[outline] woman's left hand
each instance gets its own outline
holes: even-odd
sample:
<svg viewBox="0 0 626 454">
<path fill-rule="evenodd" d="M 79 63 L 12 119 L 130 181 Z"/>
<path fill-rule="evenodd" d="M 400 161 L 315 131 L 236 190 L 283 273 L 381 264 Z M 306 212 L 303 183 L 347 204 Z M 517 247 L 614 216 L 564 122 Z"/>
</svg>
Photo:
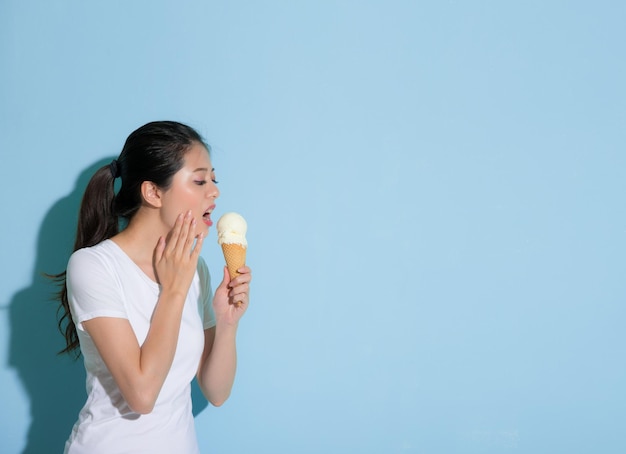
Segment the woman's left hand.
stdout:
<svg viewBox="0 0 626 454">
<path fill-rule="evenodd" d="M 213 303 L 217 323 L 224 323 L 233 325 L 238 323 L 240 319 L 248 308 L 250 283 L 252 278 L 251 273 L 251 269 L 247 266 L 243 266 L 237 270 L 240 274 L 231 280 L 228 271 L 227 267 L 224 267 L 224 277 L 221 283 L 215 292 Z"/>
</svg>

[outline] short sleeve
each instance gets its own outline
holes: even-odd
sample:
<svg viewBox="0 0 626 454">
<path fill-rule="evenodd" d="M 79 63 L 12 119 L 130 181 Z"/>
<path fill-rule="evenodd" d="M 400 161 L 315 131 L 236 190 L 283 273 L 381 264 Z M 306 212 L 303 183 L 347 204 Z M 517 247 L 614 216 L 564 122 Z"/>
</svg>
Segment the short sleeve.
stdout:
<svg viewBox="0 0 626 454">
<path fill-rule="evenodd" d="M 210 279 L 210 274 L 207 266 L 202 257 L 199 257 L 198 262 L 198 267 L 197 267 L 200 285 L 200 294 L 199 303 L 201 306 L 199 309 L 203 324 L 203 328 L 207 329 L 215 326 L 216 322 L 212 302 L 213 296 Z"/>
<path fill-rule="evenodd" d="M 83 330 L 82 323 L 93 318 L 102 317 L 128 318 L 124 302 L 121 286 L 109 263 L 91 248 L 84 248 L 73 253 L 68 263 L 66 278 L 69 304 L 73 320 L 79 330 Z"/>
</svg>

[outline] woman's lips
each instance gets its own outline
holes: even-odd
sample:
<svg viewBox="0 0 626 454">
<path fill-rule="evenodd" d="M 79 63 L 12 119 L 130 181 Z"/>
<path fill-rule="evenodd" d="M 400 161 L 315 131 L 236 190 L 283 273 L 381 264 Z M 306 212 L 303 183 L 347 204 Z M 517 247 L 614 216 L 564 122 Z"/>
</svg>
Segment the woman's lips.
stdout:
<svg viewBox="0 0 626 454">
<path fill-rule="evenodd" d="M 214 205 L 210 207 L 205 212 L 202 217 L 203 222 L 209 227 L 213 225 L 213 223 L 211 217 L 211 213 L 215 207 Z"/>
</svg>

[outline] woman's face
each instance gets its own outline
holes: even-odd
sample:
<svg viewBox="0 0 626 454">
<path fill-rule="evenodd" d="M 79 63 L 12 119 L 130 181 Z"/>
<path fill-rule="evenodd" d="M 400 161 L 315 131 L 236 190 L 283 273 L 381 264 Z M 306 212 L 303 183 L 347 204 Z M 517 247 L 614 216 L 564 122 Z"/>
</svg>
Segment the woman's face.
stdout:
<svg viewBox="0 0 626 454">
<path fill-rule="evenodd" d="M 194 143 L 184 156 L 184 165 L 173 177 L 171 186 L 162 194 L 161 217 L 168 228 L 172 228 L 178 215 L 190 210 L 196 222 L 196 233 L 208 233 L 209 227 L 213 225 L 211 214 L 215 207 L 215 200 L 219 195 L 219 191 L 216 185 L 215 175 L 207 149 L 201 143 Z"/>
</svg>

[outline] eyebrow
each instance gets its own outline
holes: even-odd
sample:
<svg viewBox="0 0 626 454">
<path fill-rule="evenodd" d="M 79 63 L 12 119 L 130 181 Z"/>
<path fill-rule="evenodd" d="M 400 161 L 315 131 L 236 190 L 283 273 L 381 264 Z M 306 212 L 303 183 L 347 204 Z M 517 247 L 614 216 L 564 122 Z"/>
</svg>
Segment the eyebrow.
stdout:
<svg viewBox="0 0 626 454">
<path fill-rule="evenodd" d="M 200 167 L 202 168 L 197 168 L 192 172 L 207 171 L 208 171 L 208 168 Z M 214 172 L 215 170 L 215 168 L 211 168 L 211 172 Z"/>
</svg>

